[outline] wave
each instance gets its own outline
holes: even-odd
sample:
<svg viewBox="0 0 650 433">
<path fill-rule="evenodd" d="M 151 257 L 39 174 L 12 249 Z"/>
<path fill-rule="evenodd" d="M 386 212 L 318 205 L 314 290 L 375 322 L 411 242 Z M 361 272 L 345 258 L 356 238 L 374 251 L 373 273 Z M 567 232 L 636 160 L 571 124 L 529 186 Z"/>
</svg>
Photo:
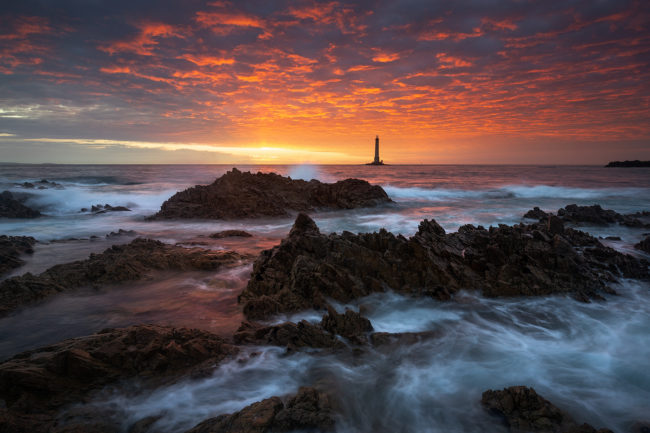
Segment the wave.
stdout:
<svg viewBox="0 0 650 433">
<path fill-rule="evenodd" d="M 440 188 L 402 187 L 388 185 L 382 187 L 392 199 L 403 201 L 433 201 L 431 202 L 470 199 L 494 199 L 527 198 L 573 199 L 580 200 L 620 197 L 637 197 L 650 196 L 650 188 L 588 188 L 540 185 L 508 185 L 497 188 L 472 190 Z"/>
</svg>

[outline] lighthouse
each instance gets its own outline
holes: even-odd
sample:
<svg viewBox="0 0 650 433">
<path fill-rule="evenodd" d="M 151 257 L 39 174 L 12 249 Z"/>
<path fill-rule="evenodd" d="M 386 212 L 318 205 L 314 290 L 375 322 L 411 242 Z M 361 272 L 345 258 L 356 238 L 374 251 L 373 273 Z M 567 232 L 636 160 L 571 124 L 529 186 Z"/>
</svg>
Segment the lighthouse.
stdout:
<svg viewBox="0 0 650 433">
<path fill-rule="evenodd" d="M 379 164 L 380 163 L 379 154 L 379 140 L 378 136 L 376 136 L 375 141 L 375 154 L 373 163 L 375 164 Z"/>
<path fill-rule="evenodd" d="M 375 153 L 373 162 L 365 164 L 368 165 L 384 165 L 383 161 L 381 159 L 380 161 L 379 152 L 379 138 L 380 137 L 376 136 L 375 141 Z"/>
</svg>

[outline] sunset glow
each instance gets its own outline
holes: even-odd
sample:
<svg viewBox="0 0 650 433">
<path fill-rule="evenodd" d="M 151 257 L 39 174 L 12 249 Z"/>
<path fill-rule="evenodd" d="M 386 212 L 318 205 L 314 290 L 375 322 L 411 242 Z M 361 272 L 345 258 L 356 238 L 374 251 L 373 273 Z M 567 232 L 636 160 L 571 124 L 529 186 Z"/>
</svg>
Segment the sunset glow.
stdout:
<svg viewBox="0 0 650 433">
<path fill-rule="evenodd" d="M 650 159 L 650 5 L 644 1 L 522 3 L 518 2 L 370 2 L 161 2 L 154 9 L 123 2 L 98 7 L 65 1 L 46 4 L 27 1 L 0 7 L 0 146 L 3 162 L 142 162 L 194 162 L 361 163 L 371 160 L 376 133 L 382 138 L 382 159 L 394 163 L 603 163 L 610 159 Z"/>
</svg>

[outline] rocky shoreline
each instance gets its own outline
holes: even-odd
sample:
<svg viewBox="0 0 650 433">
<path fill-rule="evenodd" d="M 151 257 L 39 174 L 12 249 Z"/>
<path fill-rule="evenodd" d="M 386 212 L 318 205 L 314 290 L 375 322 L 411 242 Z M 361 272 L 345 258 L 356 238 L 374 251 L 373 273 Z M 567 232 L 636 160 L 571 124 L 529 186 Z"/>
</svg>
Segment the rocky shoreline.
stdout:
<svg viewBox="0 0 650 433">
<path fill-rule="evenodd" d="M 135 380 L 151 389 L 190 378 L 198 379 L 214 374 L 215 368 L 256 347 L 275 346 L 283 348 L 287 357 L 297 352 L 342 354 L 353 359 L 361 354 L 387 352 L 438 338 L 435 332 L 378 333 L 362 311 L 337 310 L 332 301 L 344 304 L 381 291 L 453 302 L 459 291 L 474 290 L 487 297 L 567 295 L 581 301 L 603 300 L 615 292 L 618 278 L 650 280 L 649 261 L 616 251 L 585 232 L 570 228 L 566 224 L 620 224 L 635 228 L 645 228 L 647 213 L 624 215 L 595 206 L 585 207 L 570 205 L 552 215 L 536 208 L 525 215 L 539 222 L 486 228 L 467 225 L 450 234 L 433 220 L 423 220 L 411 238 L 387 232 L 324 234 L 307 214 L 299 213 L 288 236 L 278 245 L 262 252 L 255 262 L 249 282 L 238 298 L 246 319 L 229 339 L 203 330 L 152 325 L 142 325 L 107 330 L 18 354 L 0 365 L 0 432 L 48 431 L 57 433 L 124 432 L 124 425 L 99 410 L 78 405 L 94 401 L 102 390 Z M 214 270 L 254 259 L 238 252 L 185 248 L 139 237 L 130 243 L 112 247 L 85 260 L 53 266 L 41 274 L 9 278 L 0 283 L 0 315 L 31 303 L 63 291 L 138 280 L 157 270 Z M 186 433 L 236 433 L 315 431 L 333 431 L 340 416 L 338 396 L 317 383 L 299 388 L 295 394 L 268 397 L 235 412 L 205 419 Z M 494 423 L 485 425 L 486 431 L 501 425 L 512 432 L 610 433 L 579 422 L 528 387 L 516 386 L 497 391 L 488 390 L 476 398 Z M 35 239 L 4 237 L 0 241 L 8 245 L 3 261 L 8 270 L 21 264 L 18 255 L 28 253 Z M 321 321 L 268 322 L 281 313 L 295 313 L 313 309 L 322 313 Z M 143 418 L 126 427 L 129 433 L 155 433 L 156 416 Z M 239 230 L 227 230 L 210 235 L 216 239 L 251 235 Z M 259 176 L 230 172 L 229 176 Z"/>
</svg>

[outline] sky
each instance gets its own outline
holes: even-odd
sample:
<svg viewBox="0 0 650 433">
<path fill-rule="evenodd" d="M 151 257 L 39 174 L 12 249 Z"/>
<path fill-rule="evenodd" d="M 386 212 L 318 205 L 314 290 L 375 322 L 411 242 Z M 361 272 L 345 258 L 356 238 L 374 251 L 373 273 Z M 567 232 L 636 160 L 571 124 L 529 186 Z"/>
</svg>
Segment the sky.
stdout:
<svg viewBox="0 0 650 433">
<path fill-rule="evenodd" d="M 0 6 L 0 161 L 32 163 L 365 163 L 373 159 L 375 134 L 380 136 L 381 157 L 386 163 L 575 164 L 601 164 L 611 160 L 650 159 L 650 2 L 646 0 L 511 0 L 264 1 L 4 0 Z"/>
</svg>

